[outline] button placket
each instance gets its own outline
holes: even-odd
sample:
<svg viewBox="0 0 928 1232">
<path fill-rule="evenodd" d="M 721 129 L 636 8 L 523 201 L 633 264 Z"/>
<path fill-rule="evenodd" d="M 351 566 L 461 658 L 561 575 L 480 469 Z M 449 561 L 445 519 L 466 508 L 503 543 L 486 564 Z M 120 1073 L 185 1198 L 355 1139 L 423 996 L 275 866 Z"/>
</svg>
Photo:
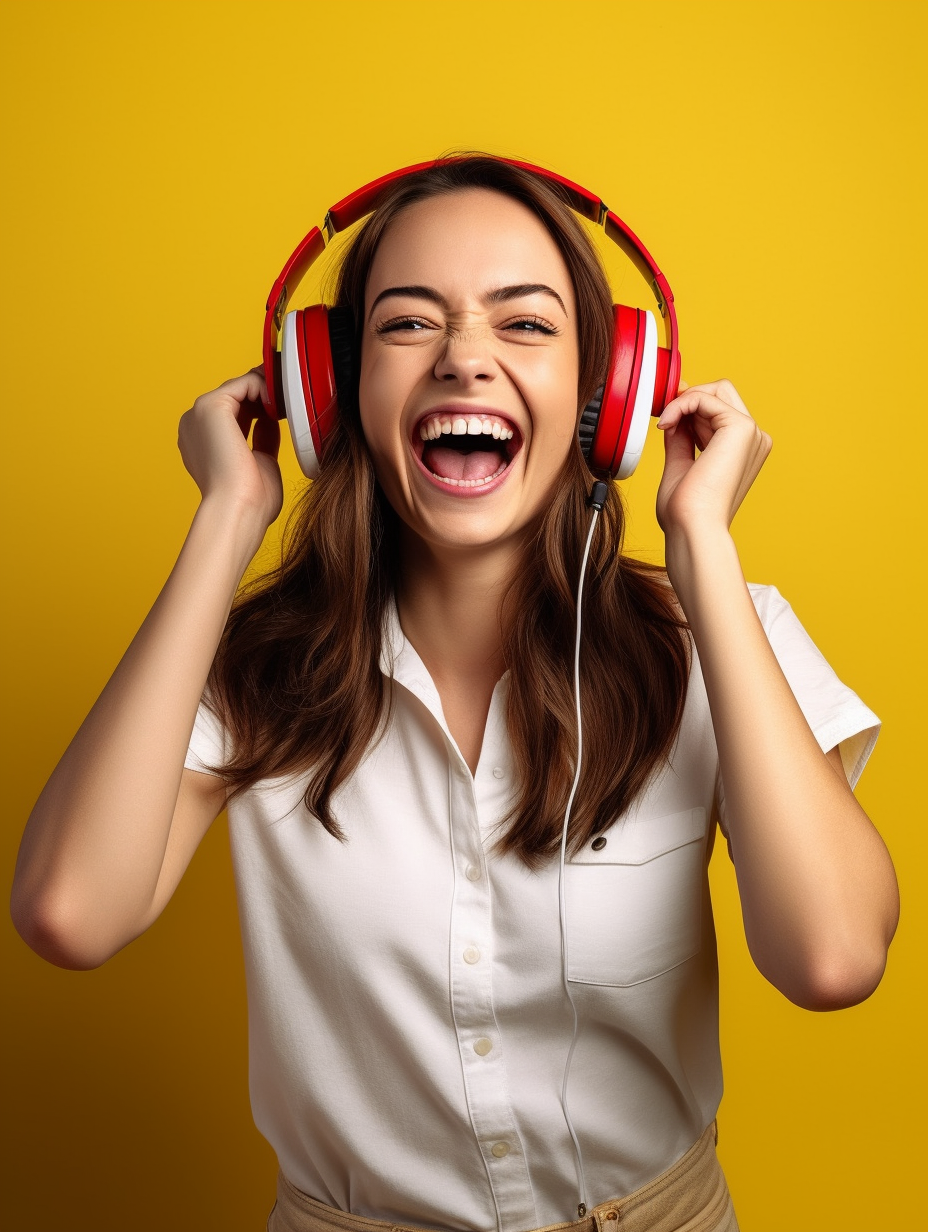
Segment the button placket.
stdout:
<svg viewBox="0 0 928 1232">
<path fill-rule="evenodd" d="M 493 1001 L 491 884 L 483 866 L 483 853 L 473 859 L 474 844 L 480 852 L 481 830 L 489 819 L 482 815 L 480 795 L 469 775 L 465 779 L 453 770 L 449 776 L 450 825 L 453 855 L 458 872 L 451 922 L 451 992 L 452 1010 L 461 1059 L 465 1096 L 473 1130 L 486 1161 L 487 1175 L 502 1226 L 529 1227 L 537 1226 L 533 1191 L 506 1082 L 504 1051 L 499 1039 Z"/>
</svg>

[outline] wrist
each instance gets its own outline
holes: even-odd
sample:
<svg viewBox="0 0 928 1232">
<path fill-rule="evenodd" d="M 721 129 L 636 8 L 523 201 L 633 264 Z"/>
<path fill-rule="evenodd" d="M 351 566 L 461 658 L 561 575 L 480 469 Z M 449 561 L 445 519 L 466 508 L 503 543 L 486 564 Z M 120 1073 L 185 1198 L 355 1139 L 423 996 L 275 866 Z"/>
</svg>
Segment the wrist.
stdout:
<svg viewBox="0 0 928 1232">
<path fill-rule="evenodd" d="M 697 527 L 681 528 L 665 536 L 665 563 L 668 576 L 684 608 L 687 597 L 696 598 L 705 584 L 716 587 L 728 576 L 743 583 L 740 562 L 735 543 L 727 527 L 723 525 L 704 525 Z"/>
<path fill-rule="evenodd" d="M 216 494 L 203 497 L 195 513 L 191 533 L 209 540 L 213 551 L 228 559 L 234 570 L 241 576 L 260 547 L 270 523 L 263 512 L 252 504 L 223 495 Z"/>
</svg>

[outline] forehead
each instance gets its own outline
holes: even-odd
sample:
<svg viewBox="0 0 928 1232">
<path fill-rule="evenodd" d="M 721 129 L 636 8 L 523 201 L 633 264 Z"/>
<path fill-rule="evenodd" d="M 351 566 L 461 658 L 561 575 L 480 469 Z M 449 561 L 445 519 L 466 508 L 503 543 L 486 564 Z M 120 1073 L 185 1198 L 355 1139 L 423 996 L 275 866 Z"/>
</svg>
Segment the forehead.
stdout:
<svg viewBox="0 0 928 1232">
<path fill-rule="evenodd" d="M 385 232 L 376 252 L 367 286 L 367 302 L 389 286 L 428 285 L 448 293 L 477 294 L 499 287 L 540 282 L 554 287 L 566 303 L 574 298 L 570 274 L 560 250 L 540 219 L 527 207 L 505 194 L 483 189 L 470 189 L 421 201 L 403 211 Z"/>
</svg>

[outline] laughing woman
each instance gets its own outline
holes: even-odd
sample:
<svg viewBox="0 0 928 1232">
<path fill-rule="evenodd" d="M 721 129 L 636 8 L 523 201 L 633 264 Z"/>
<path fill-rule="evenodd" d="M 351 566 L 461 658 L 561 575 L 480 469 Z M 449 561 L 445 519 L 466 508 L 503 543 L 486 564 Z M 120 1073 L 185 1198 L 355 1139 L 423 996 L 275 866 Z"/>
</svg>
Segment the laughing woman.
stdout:
<svg viewBox="0 0 928 1232">
<path fill-rule="evenodd" d="M 95 968 L 145 930 L 165 907 L 206 830 L 228 803 L 248 976 L 253 1107 L 257 1124 L 277 1151 L 281 1171 L 271 1230 L 374 1232 L 381 1226 L 518 1232 L 560 1223 L 590 1232 L 736 1229 L 735 1215 L 715 1157 L 714 1122 L 721 1091 L 715 953 L 706 868 L 717 824 L 734 857 L 748 946 L 760 971 L 794 1003 L 816 1010 L 851 1005 L 879 983 L 898 910 L 887 850 L 850 791 L 875 739 L 876 718 L 832 673 L 776 590 L 745 584 L 729 527 L 771 446 L 728 381 L 683 387 L 660 414 L 667 458 L 656 504 L 666 539 L 666 571 L 623 557 L 620 491 L 594 483 L 578 442 L 578 420 L 610 365 L 614 310 L 598 258 L 556 183 L 503 160 L 468 155 L 388 182 L 342 264 L 336 302 L 351 313 L 338 410 L 320 475 L 299 501 L 280 568 L 237 597 L 242 575 L 282 505 L 276 430 L 261 369 L 199 398 L 180 424 L 180 452 L 203 497 L 174 571 L 142 628 L 45 788 L 26 829 L 13 900 L 19 931 L 44 958 L 68 968 Z M 577 707 L 573 694 L 578 585 L 587 544 Z"/>
</svg>

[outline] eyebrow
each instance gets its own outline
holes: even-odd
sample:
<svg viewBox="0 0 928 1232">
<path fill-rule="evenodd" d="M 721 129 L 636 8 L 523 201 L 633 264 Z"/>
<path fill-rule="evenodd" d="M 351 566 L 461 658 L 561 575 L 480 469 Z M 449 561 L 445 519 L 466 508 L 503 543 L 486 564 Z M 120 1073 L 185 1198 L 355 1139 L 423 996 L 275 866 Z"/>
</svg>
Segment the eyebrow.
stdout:
<svg viewBox="0 0 928 1232">
<path fill-rule="evenodd" d="M 565 315 L 568 315 L 562 298 L 554 289 L 544 284 L 518 284 L 497 288 L 484 295 L 484 303 L 495 304 L 539 293 L 548 295 L 557 301 Z M 424 299 L 437 305 L 447 312 L 450 307 L 448 301 L 434 288 L 424 285 L 408 285 L 388 288 L 381 292 L 372 303 L 368 319 L 372 316 L 375 308 L 383 300 L 389 297 L 402 296 Z"/>
</svg>

